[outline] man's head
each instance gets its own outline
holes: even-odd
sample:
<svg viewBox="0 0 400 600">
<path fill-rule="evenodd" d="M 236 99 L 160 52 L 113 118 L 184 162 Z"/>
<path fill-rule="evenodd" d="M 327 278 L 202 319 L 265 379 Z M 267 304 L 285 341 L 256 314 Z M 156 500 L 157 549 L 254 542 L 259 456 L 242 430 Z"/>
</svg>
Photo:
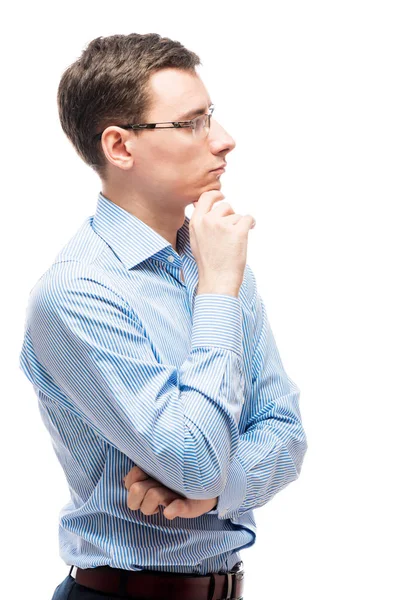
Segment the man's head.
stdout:
<svg viewBox="0 0 400 600">
<path fill-rule="evenodd" d="M 152 34 L 116 35 L 92 40 L 77 61 L 67 68 L 60 81 L 57 99 L 62 128 L 83 160 L 95 170 L 108 188 L 118 190 L 122 196 L 133 190 L 138 197 L 160 206 L 173 203 L 181 208 L 197 200 L 204 191 L 220 188 L 219 176 L 210 171 L 224 163 L 226 154 L 235 147 L 235 142 L 212 116 L 209 129 L 194 135 L 191 128 L 160 128 L 136 130 L 124 129 L 119 125 L 187 121 L 195 117 L 184 115 L 201 107 L 207 113 L 212 100 L 195 68 L 201 63 L 199 57 L 178 42 Z M 94 137 L 102 131 L 101 139 Z"/>
</svg>

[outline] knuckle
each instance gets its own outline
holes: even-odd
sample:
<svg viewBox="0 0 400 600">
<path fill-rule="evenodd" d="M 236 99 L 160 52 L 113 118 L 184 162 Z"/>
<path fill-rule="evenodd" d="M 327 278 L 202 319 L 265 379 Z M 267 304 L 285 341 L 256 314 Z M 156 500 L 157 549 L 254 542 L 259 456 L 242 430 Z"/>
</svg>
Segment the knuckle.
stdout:
<svg viewBox="0 0 400 600">
<path fill-rule="evenodd" d="M 232 210 L 232 207 L 230 203 L 226 201 L 223 201 L 218 204 L 218 209 L 222 208 L 226 208 Z"/>
<path fill-rule="evenodd" d="M 142 483 L 140 482 L 135 482 L 130 486 L 130 490 L 133 494 L 138 493 L 141 491 L 142 487 Z"/>
<path fill-rule="evenodd" d="M 221 230 L 225 230 L 227 227 L 227 225 L 224 220 L 217 220 L 215 226 L 217 229 Z"/>
<path fill-rule="evenodd" d="M 154 488 L 150 488 L 147 493 L 146 496 L 151 500 L 158 498 L 159 494 L 159 488 L 155 487 Z"/>
</svg>

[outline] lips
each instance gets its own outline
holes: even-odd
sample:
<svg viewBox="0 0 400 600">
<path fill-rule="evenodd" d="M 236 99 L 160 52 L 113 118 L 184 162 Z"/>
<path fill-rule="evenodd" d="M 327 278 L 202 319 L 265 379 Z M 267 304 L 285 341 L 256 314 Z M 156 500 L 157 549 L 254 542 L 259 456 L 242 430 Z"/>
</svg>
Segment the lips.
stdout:
<svg viewBox="0 0 400 600">
<path fill-rule="evenodd" d="M 219 166 L 212 170 L 213 171 L 221 169 L 226 167 L 227 163 L 225 163 L 227 162 L 223 163 Z"/>
</svg>

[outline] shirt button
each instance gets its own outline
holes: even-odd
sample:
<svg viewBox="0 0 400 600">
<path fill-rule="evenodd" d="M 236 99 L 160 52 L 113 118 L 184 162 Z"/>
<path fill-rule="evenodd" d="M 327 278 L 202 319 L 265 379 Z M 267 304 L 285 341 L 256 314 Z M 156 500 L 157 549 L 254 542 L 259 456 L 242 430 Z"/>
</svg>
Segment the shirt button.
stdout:
<svg viewBox="0 0 400 600">
<path fill-rule="evenodd" d="M 174 256 L 170 255 L 169 257 L 168 255 L 168 261 L 170 262 L 174 262 Z"/>
</svg>

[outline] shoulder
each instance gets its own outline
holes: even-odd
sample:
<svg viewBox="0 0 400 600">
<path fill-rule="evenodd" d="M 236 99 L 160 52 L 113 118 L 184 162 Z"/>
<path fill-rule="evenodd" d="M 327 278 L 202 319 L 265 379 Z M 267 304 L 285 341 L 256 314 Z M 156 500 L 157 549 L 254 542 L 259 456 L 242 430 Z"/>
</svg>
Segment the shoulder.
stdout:
<svg viewBox="0 0 400 600">
<path fill-rule="evenodd" d="M 103 253 L 107 251 L 108 247 L 105 241 L 96 233 L 92 227 L 93 217 L 87 217 L 79 228 L 61 249 L 54 259 L 54 263 L 69 261 L 75 261 L 90 265 L 100 258 Z"/>
<path fill-rule="evenodd" d="M 95 308 L 114 306 L 125 312 L 130 312 L 129 307 L 120 292 L 104 271 L 94 265 L 74 260 L 64 260 L 53 263 L 37 282 L 31 291 L 28 303 L 28 316 L 40 316 L 69 311 L 75 314 L 84 314 L 90 312 L 91 307 Z"/>
</svg>

